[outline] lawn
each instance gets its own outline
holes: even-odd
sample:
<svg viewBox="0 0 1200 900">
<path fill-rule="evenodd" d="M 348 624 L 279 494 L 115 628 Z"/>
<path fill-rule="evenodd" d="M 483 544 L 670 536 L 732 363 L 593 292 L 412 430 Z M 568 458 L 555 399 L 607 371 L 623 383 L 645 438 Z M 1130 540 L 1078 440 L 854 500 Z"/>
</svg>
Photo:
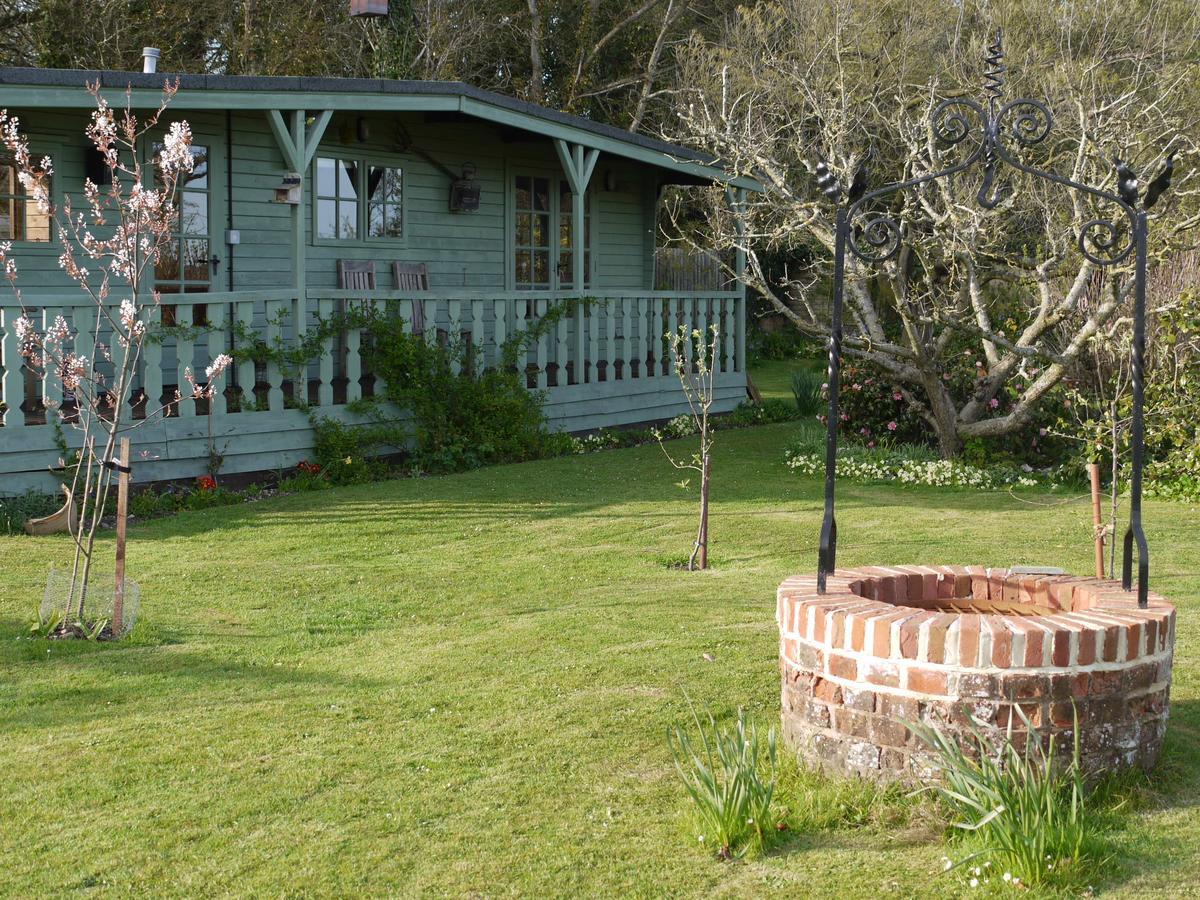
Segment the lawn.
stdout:
<svg viewBox="0 0 1200 900">
<path fill-rule="evenodd" d="M 825 371 L 825 363 L 819 359 L 803 358 L 805 359 L 763 360 L 758 362 L 752 372 L 754 383 L 764 399 L 780 399 L 792 402 L 794 397 L 791 381 L 793 373 L 802 369 L 814 371 Z"/>
<path fill-rule="evenodd" d="M 940 822 L 925 801 L 787 773 L 780 792 L 794 827 L 782 845 L 760 860 L 729 864 L 713 860 L 687 831 L 684 800 L 664 737 L 687 713 L 685 694 L 727 719 L 743 704 L 764 727 L 780 714 L 773 590 L 786 574 L 814 568 L 821 484 L 786 472 L 781 450 L 798 426 L 779 425 L 719 434 L 714 469 L 711 572 L 689 573 L 668 567 L 689 551 L 694 501 L 655 446 L 280 498 L 147 522 L 131 529 L 130 572 L 142 588 L 142 618 L 132 639 L 116 646 L 23 639 L 49 563 L 67 553 L 65 539 L 0 538 L 0 858 L 0 895 L 44 897 L 108 886 L 111 895 L 336 895 L 955 896 L 962 883 L 940 875 Z M 1180 603 L 1174 705 L 1164 764 L 1117 831 L 1114 873 L 1098 886 L 1113 896 L 1185 896 L 1200 882 L 1200 712 L 1195 655 L 1200 629 L 1200 551 L 1194 506 L 1150 502 L 1146 507 L 1155 587 Z M 841 562 L 1053 563 L 1086 571 L 1092 555 L 1086 502 L 1057 496 L 846 485 L 841 491 Z"/>
</svg>

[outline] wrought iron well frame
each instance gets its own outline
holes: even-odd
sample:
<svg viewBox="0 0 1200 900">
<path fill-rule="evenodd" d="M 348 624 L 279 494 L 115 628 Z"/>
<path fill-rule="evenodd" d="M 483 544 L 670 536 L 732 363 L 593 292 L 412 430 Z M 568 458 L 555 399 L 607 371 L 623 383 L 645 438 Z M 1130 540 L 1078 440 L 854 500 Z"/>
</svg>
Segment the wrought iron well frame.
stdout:
<svg viewBox="0 0 1200 900">
<path fill-rule="evenodd" d="M 1148 606 L 1149 555 L 1142 520 L 1142 481 L 1144 458 L 1144 377 L 1148 209 L 1169 186 L 1172 169 L 1171 157 L 1142 199 L 1134 172 L 1117 160 L 1118 193 L 1100 189 L 1025 163 L 1006 148 L 1003 139 L 1009 137 L 1026 149 L 1045 141 L 1053 128 L 1053 116 L 1045 103 L 1027 98 L 1003 101 L 1004 75 L 1002 32 L 998 32 L 988 51 L 985 79 L 986 106 L 962 96 L 941 101 L 929 120 L 936 138 L 946 146 L 958 145 L 975 132 L 980 143 L 960 162 L 923 175 L 870 190 L 865 190 L 865 169 L 860 169 L 847 192 L 824 163 L 818 166 L 818 186 L 836 205 L 831 327 L 829 340 L 828 397 L 824 501 L 818 560 L 818 592 L 825 593 L 827 576 L 836 569 L 837 531 L 835 493 L 840 366 L 846 257 L 848 251 L 868 265 L 882 263 L 898 254 L 902 238 L 901 226 L 892 215 L 868 209 L 874 199 L 958 174 L 982 163 L 983 179 L 975 200 L 985 209 L 993 209 L 1004 200 L 994 183 L 1000 162 L 1039 179 L 1058 184 L 1115 205 L 1120 212 L 1109 219 L 1094 218 L 1080 226 L 1077 244 L 1084 258 L 1101 267 L 1113 266 L 1134 255 L 1134 329 L 1132 353 L 1133 406 L 1131 428 L 1132 468 L 1130 482 L 1130 517 L 1123 544 L 1122 587 L 1132 591 L 1133 554 L 1136 545 L 1138 606 Z M 1122 215 L 1129 221 L 1128 234 L 1117 223 Z M 972 127 L 971 116 L 976 117 L 982 126 Z"/>
</svg>

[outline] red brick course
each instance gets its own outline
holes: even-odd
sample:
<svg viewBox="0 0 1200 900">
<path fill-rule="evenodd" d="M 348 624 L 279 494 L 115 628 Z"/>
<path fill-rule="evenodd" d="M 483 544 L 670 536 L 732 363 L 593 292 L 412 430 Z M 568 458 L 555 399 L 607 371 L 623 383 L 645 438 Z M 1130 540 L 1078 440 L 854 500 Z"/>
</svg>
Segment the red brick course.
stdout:
<svg viewBox="0 0 1200 900">
<path fill-rule="evenodd" d="M 1070 741 L 1078 721 L 1085 764 L 1093 770 L 1153 764 L 1160 750 L 1168 713 L 1175 610 L 1164 598 L 1152 593 L 1148 610 L 1137 609 L 1136 597 L 1111 581 L 1068 576 L 1010 575 L 1006 570 L 976 566 L 895 566 L 840 570 L 829 579 L 827 594 L 817 594 L 815 576 L 793 576 L 780 585 L 777 600 L 783 692 L 784 734 L 796 751 L 814 763 L 883 780 L 921 781 L 930 778 L 929 753 L 906 726 L 919 720 L 961 734 L 966 741 L 971 724 L 1001 735 L 1010 724 L 1023 743 L 1027 720 L 1046 740 L 1051 733 Z"/>
</svg>

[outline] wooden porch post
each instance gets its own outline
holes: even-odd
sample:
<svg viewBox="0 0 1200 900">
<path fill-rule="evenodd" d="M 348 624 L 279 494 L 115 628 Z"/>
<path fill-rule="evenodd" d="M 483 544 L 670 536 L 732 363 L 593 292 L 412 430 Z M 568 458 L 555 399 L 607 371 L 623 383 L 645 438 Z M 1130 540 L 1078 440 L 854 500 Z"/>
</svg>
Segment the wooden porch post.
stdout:
<svg viewBox="0 0 1200 900">
<path fill-rule="evenodd" d="M 306 128 L 306 110 L 298 109 L 290 111 L 290 127 L 286 125 L 279 110 L 268 110 L 268 120 L 289 171 L 297 172 L 303 179 L 332 115 L 332 110 L 320 111 L 310 128 Z M 306 226 L 305 209 L 312 209 L 302 188 L 300 202 L 291 207 L 293 280 L 295 291 L 292 306 L 294 338 L 298 345 L 307 328 L 306 267 Z M 297 382 L 293 384 L 293 398 L 307 402 L 307 375 L 302 371 L 296 374 Z"/>
<path fill-rule="evenodd" d="M 585 344 L 584 331 L 586 324 L 582 299 L 585 293 L 585 254 L 584 235 L 585 221 L 584 208 L 586 191 L 600 151 L 593 149 L 588 149 L 579 144 L 570 144 L 560 139 L 555 139 L 555 146 L 572 192 L 572 264 L 574 292 L 580 300 L 575 311 L 575 345 L 576 383 L 581 384 L 586 381 Z M 596 379 L 594 367 L 591 380 Z"/>
</svg>

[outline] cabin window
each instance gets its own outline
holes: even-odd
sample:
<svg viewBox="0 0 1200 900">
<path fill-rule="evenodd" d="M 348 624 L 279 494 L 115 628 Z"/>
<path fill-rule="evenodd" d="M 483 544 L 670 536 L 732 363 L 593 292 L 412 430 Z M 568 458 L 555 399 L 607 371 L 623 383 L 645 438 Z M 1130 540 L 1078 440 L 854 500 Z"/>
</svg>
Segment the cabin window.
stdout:
<svg viewBox="0 0 1200 900">
<path fill-rule="evenodd" d="M 47 242 L 51 239 L 51 217 L 49 212 L 39 209 L 37 203 L 30 199 L 17 175 L 17 167 L 13 161 L 0 158 L 0 240 Z"/>
<path fill-rule="evenodd" d="M 371 162 L 367 160 L 318 157 L 315 162 L 315 234 L 317 239 L 332 241 L 395 240 L 403 238 L 403 170 L 399 167 Z"/>
<path fill-rule="evenodd" d="M 560 287 L 575 287 L 575 281 L 573 273 L 574 257 L 574 239 L 572 232 L 574 226 L 573 209 L 574 196 L 567 182 L 562 180 L 559 185 L 559 251 L 558 276 Z M 591 215 L 590 192 L 584 191 L 584 287 L 591 285 Z"/>
<path fill-rule="evenodd" d="M 575 286 L 574 272 L 573 195 L 566 181 L 535 175 L 516 175 L 514 181 L 514 242 L 514 285 L 517 290 L 569 289 Z M 584 194 L 584 209 L 585 287 L 591 284 L 591 218 L 590 195 Z"/>
<path fill-rule="evenodd" d="M 515 188 L 515 285 L 518 290 L 551 289 L 550 259 L 551 255 L 551 178 L 521 175 L 516 177 Z"/>
<path fill-rule="evenodd" d="M 175 186 L 174 200 L 178 213 L 178 218 L 169 242 L 162 247 L 155 268 L 155 281 L 158 290 L 170 293 L 205 291 L 209 289 L 212 278 L 211 263 L 209 147 L 194 143 L 189 147 L 192 158 L 192 171 L 180 171 Z M 156 141 L 152 146 L 156 182 L 162 185 L 162 174 L 157 160 L 164 146 Z"/>
</svg>

